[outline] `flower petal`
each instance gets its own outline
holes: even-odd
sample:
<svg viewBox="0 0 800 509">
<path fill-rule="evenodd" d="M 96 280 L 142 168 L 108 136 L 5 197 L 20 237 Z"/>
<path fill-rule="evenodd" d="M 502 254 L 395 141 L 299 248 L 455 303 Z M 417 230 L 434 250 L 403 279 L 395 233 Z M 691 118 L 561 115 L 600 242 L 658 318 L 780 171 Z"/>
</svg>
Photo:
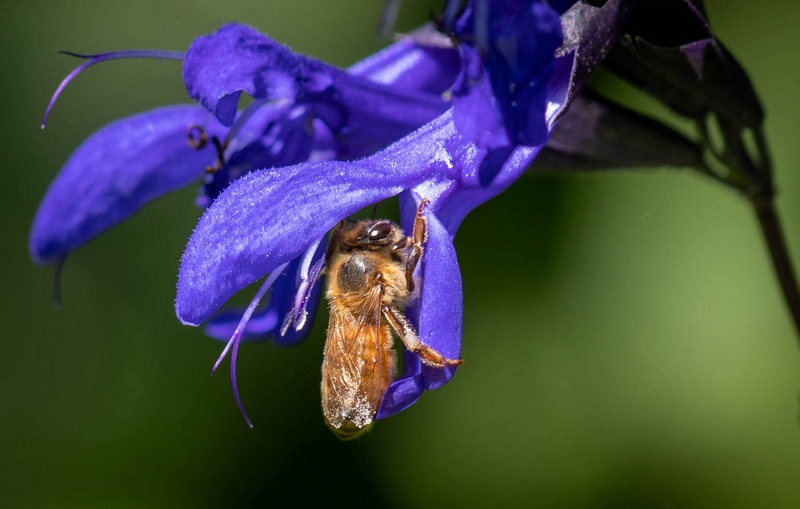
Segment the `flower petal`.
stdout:
<svg viewBox="0 0 800 509">
<path fill-rule="evenodd" d="M 254 282 L 280 264 L 294 259 L 313 241 L 320 238 L 339 221 L 362 208 L 433 178 L 457 180 L 461 167 L 469 164 L 475 156 L 475 148 L 456 133 L 449 114 L 445 114 L 375 156 L 352 163 L 330 161 L 309 163 L 251 173 L 233 183 L 214 203 L 200 220 L 182 258 L 175 312 L 183 323 L 197 325 L 206 319 L 235 292 Z"/>
<path fill-rule="evenodd" d="M 417 325 L 420 341 L 440 353 L 446 358 L 454 360 L 460 358 L 463 316 L 463 298 L 460 271 L 451 235 L 435 215 L 426 207 L 424 211 L 428 226 L 428 237 L 422 259 L 420 273 L 421 288 L 420 297 L 409 305 L 406 310 L 407 317 Z M 457 366 L 438 368 L 422 365 L 418 356 L 407 352 L 404 347 L 404 371 L 401 377 L 392 383 L 384 396 L 377 418 L 387 417 L 410 406 L 420 397 L 423 391 L 436 389 L 447 383 L 455 373 Z M 413 224 L 414 214 L 404 214 L 404 225 Z M 404 213 L 412 208 L 404 206 Z M 402 198 L 407 200 L 407 193 Z"/>
<path fill-rule="evenodd" d="M 418 332 L 420 340 L 437 351 L 448 359 L 456 360 L 460 358 L 463 314 L 463 300 L 460 269 L 451 235 L 433 212 L 426 208 L 424 212 L 428 226 L 428 236 L 421 265 L 421 292 L 418 304 Z M 435 389 L 447 383 L 456 371 L 456 365 L 438 369 L 423 364 L 422 369 L 424 385 L 427 390 Z"/>
<path fill-rule="evenodd" d="M 478 50 L 463 44 L 459 49 L 464 68 L 453 88 L 454 115 L 454 121 L 460 133 L 476 142 L 477 146 L 493 148 L 510 145 L 511 140 L 504 124 L 504 116 L 492 89 L 490 80 L 486 79 L 483 67 L 483 58 Z"/>
<path fill-rule="evenodd" d="M 384 394 L 380 406 L 376 415 L 376 419 L 386 418 L 407 408 L 418 400 L 425 390 L 422 372 L 422 365 L 418 356 L 403 348 L 403 374 L 391 384 Z"/>
<path fill-rule="evenodd" d="M 280 321 L 280 313 L 274 304 L 274 289 L 273 297 L 267 307 L 255 313 L 248 323 L 242 337 L 242 342 L 258 342 L 268 340 L 275 332 Z M 230 339 L 242 317 L 245 308 L 236 308 L 219 314 L 211 318 L 204 327 L 204 333 L 211 338 L 226 342 Z"/>
<path fill-rule="evenodd" d="M 459 71 L 461 64 L 457 50 L 451 47 L 431 46 L 416 43 L 414 38 L 399 41 L 355 64 L 347 69 L 348 74 L 362 77 L 371 81 L 401 89 L 414 90 L 439 95 L 451 88 Z M 435 32 L 430 37 L 437 36 Z"/>
<path fill-rule="evenodd" d="M 478 206 L 502 192 L 522 175 L 540 151 L 541 147 L 532 147 L 518 146 L 505 157 L 496 160 L 492 157 L 496 152 L 488 153 L 458 137 L 453 137 L 448 145 L 449 153 L 459 153 L 459 149 L 466 152 L 465 148 L 470 147 L 469 156 L 453 161 L 454 167 L 460 172 L 457 182 L 448 178 L 428 180 L 413 188 L 414 194 L 429 198 L 436 216 L 453 236 L 466 215 Z M 494 176 L 487 184 L 481 170 Z M 500 166 L 487 171 L 487 164 Z M 408 212 L 403 208 L 405 218 Z"/>
<path fill-rule="evenodd" d="M 222 134 L 223 128 L 200 107 L 192 105 L 176 105 L 160 108 L 122 119 L 106 126 L 89 137 L 70 157 L 50 187 L 36 215 L 29 244 L 30 252 L 37 263 L 55 262 L 94 237 L 130 216 L 148 202 L 168 192 L 187 185 L 201 176 L 205 167 L 214 157 L 213 149 L 194 150 L 187 145 L 187 127 L 192 124 L 205 124 L 210 134 Z"/>
<path fill-rule="evenodd" d="M 256 99 L 285 100 L 314 105 L 314 114 L 325 122 L 347 145 L 356 149 L 358 155 L 374 152 L 436 117 L 449 106 L 440 96 L 399 87 L 390 87 L 348 73 L 313 59 L 295 53 L 251 28 L 236 23 L 224 26 L 215 33 L 195 40 L 189 49 L 184 64 L 184 79 L 190 96 L 199 101 L 217 116 L 223 124 L 230 125 L 234 120 L 239 95 L 244 91 Z"/>
<path fill-rule="evenodd" d="M 558 13 L 542 2 L 528 0 L 520 2 L 492 2 L 487 21 L 482 21 L 478 7 L 486 5 L 476 3 L 475 9 L 469 8 L 458 24 L 457 36 L 465 41 L 461 49 L 465 65 L 453 89 L 454 116 L 460 129 L 482 147 L 492 149 L 509 144 L 540 145 L 546 141 L 549 130 L 545 120 L 545 109 L 548 84 L 553 73 L 555 52 L 562 43 L 561 23 Z M 488 45 L 485 49 L 480 42 L 486 36 Z M 477 112 L 482 112 L 480 117 L 473 116 Z"/>
<path fill-rule="evenodd" d="M 262 98 L 294 100 L 299 90 L 293 72 L 303 72 L 297 67 L 301 61 L 289 49 L 263 36 L 253 29 L 240 24 L 227 24 L 213 34 L 196 38 L 188 50 L 184 63 L 183 71 L 184 81 L 189 95 L 215 114 L 224 125 L 231 126 L 235 117 L 239 95 L 244 90 L 254 97 Z M 317 87 L 325 88 L 326 83 L 318 83 Z"/>
</svg>

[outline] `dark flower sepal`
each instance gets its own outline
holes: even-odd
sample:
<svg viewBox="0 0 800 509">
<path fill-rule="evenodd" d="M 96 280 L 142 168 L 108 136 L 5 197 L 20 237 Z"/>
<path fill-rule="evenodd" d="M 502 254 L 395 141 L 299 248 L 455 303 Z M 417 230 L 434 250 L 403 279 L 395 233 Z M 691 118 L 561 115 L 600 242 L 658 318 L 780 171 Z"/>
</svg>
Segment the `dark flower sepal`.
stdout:
<svg viewBox="0 0 800 509">
<path fill-rule="evenodd" d="M 704 149 L 700 144 L 657 121 L 604 98 L 588 90 L 584 90 L 575 97 L 567 112 L 560 119 L 553 130 L 547 145 L 531 165 L 530 172 L 587 171 L 605 169 L 647 168 L 669 167 L 697 169 L 706 173 L 710 172 L 704 160 Z"/>
<path fill-rule="evenodd" d="M 664 0 L 657 2 L 640 2 L 636 4 L 623 30 L 624 34 L 604 63 L 609 69 L 655 97 L 677 113 L 696 121 L 704 145 L 710 155 L 726 169 L 715 172 L 714 177 L 756 200 L 770 200 L 774 192 L 769 152 L 763 131 L 764 111 L 747 74 L 721 42 L 711 32 L 702 0 Z M 718 128 L 722 147 L 712 142 L 710 131 Z"/>
</svg>

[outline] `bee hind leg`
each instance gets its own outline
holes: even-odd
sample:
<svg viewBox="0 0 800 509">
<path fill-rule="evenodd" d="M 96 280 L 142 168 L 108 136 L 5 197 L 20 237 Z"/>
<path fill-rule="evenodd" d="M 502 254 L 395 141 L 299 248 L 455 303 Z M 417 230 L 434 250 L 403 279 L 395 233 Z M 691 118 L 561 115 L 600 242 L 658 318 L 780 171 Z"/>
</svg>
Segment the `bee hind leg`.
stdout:
<svg viewBox="0 0 800 509">
<path fill-rule="evenodd" d="M 462 359 L 455 360 L 447 359 L 440 353 L 434 349 L 422 343 L 413 327 L 408 320 L 400 311 L 395 308 L 386 306 L 383 310 L 383 315 L 393 330 L 400 338 L 407 349 L 412 352 L 417 354 L 423 363 L 430 366 L 438 368 L 442 368 L 449 365 L 459 365 L 464 363 Z"/>
</svg>

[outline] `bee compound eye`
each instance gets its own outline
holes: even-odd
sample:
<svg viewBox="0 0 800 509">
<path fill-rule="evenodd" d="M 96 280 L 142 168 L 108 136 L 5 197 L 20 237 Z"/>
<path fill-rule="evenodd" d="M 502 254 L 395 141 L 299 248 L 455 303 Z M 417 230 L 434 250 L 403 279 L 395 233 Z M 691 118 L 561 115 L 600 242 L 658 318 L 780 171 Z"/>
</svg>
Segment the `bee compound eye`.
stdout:
<svg viewBox="0 0 800 509">
<path fill-rule="evenodd" d="M 377 223 L 371 226 L 368 232 L 368 237 L 370 241 L 376 241 L 384 239 L 390 236 L 394 229 L 390 223 L 386 222 L 380 222 L 382 223 Z"/>
</svg>

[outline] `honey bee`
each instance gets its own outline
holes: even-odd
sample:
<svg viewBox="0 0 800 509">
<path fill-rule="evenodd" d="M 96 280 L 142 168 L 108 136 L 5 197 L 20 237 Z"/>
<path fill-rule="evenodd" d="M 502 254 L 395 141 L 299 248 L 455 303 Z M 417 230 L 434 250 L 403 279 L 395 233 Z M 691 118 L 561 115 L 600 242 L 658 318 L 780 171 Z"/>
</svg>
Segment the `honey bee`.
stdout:
<svg viewBox="0 0 800 509">
<path fill-rule="evenodd" d="M 392 331 L 401 339 L 408 350 L 419 355 L 423 363 L 436 367 L 461 364 L 462 360 L 448 360 L 434 349 L 422 343 L 412 325 L 400 310 L 406 303 L 415 286 L 412 275 L 423 254 L 423 246 L 427 237 L 427 222 L 422 212 L 427 200 L 422 200 L 417 211 L 412 236 L 408 236 L 393 222 L 386 220 L 361 221 L 340 226 L 334 231 L 328 248 L 327 259 L 328 286 L 326 295 L 330 306 L 330 315 L 323 361 L 321 391 L 323 412 L 327 424 L 338 438 L 349 441 L 363 434 L 372 424 L 384 394 L 394 378 L 396 361 L 393 349 Z"/>
</svg>

